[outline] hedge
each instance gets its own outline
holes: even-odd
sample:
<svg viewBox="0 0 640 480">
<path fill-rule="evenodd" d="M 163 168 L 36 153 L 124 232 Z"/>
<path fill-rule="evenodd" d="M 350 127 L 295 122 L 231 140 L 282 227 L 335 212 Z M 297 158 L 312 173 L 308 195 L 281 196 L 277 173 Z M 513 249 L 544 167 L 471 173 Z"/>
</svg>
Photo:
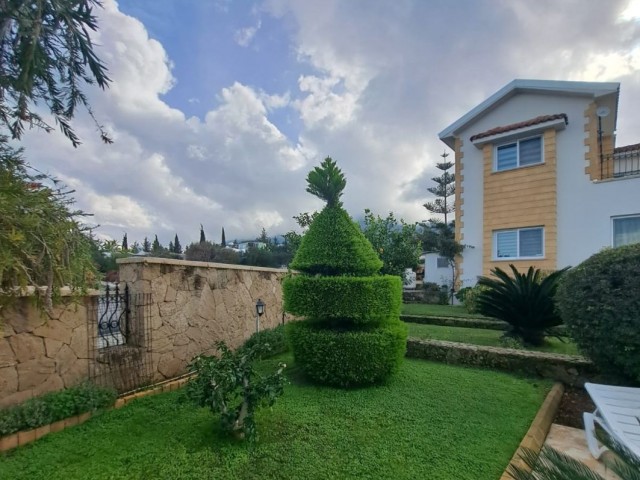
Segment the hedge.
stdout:
<svg viewBox="0 0 640 480">
<path fill-rule="evenodd" d="M 290 265 L 291 268 L 308 274 L 368 276 L 377 273 L 383 264 L 371 245 L 362 232 L 357 223 L 353 222 L 346 211 L 339 207 L 325 207 L 315 219 L 307 232 L 304 236 L 295 256 Z"/>
<path fill-rule="evenodd" d="M 398 370 L 406 350 L 407 325 L 397 321 L 375 329 L 337 330 L 324 329 L 307 321 L 287 323 L 287 334 L 291 344 L 296 363 L 310 380 L 323 384 L 344 387 L 354 387 L 382 383 Z"/>
<path fill-rule="evenodd" d="M 284 309 L 296 315 L 319 318 L 346 318 L 356 323 L 375 323 L 377 317 L 399 316 L 402 304 L 401 300 L 402 284 L 400 277 L 394 276 L 348 277 L 343 276 L 333 277 L 319 277 L 298 276 L 287 279 L 283 284 Z"/>
</svg>

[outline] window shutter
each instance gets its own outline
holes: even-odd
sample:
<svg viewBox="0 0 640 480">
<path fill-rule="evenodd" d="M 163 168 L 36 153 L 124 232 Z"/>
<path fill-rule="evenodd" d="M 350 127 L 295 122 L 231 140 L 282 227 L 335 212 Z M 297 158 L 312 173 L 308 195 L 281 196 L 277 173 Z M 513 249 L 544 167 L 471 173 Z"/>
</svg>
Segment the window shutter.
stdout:
<svg viewBox="0 0 640 480">
<path fill-rule="evenodd" d="M 519 242 L 520 244 L 520 257 L 531 257 L 542 256 L 543 252 L 543 232 L 541 228 L 532 229 L 520 230 L 519 234 L 520 236 Z"/>
<path fill-rule="evenodd" d="M 508 145 L 504 145 L 497 148 L 497 161 L 496 168 L 498 171 L 503 170 L 515 168 L 517 167 L 517 145 L 516 143 Z"/>
<path fill-rule="evenodd" d="M 497 250 L 496 255 L 499 258 L 506 258 L 517 257 L 517 231 L 508 231 L 506 232 L 498 232 L 496 235 Z"/>
</svg>

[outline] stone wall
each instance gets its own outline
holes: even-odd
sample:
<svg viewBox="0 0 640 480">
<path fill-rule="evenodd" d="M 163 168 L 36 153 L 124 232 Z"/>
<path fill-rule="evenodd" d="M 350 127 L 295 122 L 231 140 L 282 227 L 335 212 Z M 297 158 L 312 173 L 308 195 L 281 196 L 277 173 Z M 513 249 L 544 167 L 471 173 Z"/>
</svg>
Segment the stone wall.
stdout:
<svg viewBox="0 0 640 480">
<path fill-rule="evenodd" d="M 184 373 L 190 360 L 199 353 L 213 353 L 215 341 L 224 340 L 232 348 L 237 347 L 256 330 L 255 303 L 260 298 L 266 305 L 265 313 L 260 319 L 260 329 L 271 328 L 283 322 L 281 279 L 287 274 L 288 270 L 201 262 L 136 257 L 118 260 L 120 282 L 126 282 L 134 293 L 151 293 L 150 334 L 151 368 L 155 382 Z"/>
<path fill-rule="evenodd" d="M 0 329 L 2 333 L 0 340 L 0 408 L 19 403 L 33 396 L 70 386 L 87 377 L 89 365 L 87 317 L 87 303 L 92 297 L 88 296 L 77 301 L 67 297 L 48 314 L 39 311 L 35 306 L 32 297 L 18 298 L 14 306 L 0 310 Z"/>
<path fill-rule="evenodd" d="M 462 365 L 500 370 L 531 376 L 536 376 L 562 382 L 567 385 L 574 386 L 582 386 L 587 381 L 599 383 L 604 381 L 602 376 L 591 362 L 582 356 L 577 356 L 547 353 L 542 352 L 473 345 L 461 343 L 435 340 L 419 340 L 411 337 L 407 343 L 407 357 L 418 358 L 451 364 Z"/>
<path fill-rule="evenodd" d="M 100 383 L 117 384 L 116 376 L 129 376 L 144 382 L 157 382 L 184 373 L 190 360 L 199 353 L 213 353 L 215 341 L 223 340 L 234 349 L 256 330 L 255 303 L 260 298 L 266 305 L 265 313 L 260 319 L 260 329 L 271 328 L 283 322 L 281 279 L 287 274 L 287 270 L 151 258 L 130 258 L 119 260 L 120 280 L 128 284 L 133 294 L 142 293 L 151 294 L 150 302 L 144 306 L 145 314 L 137 313 L 144 323 L 143 344 L 98 348 L 91 342 L 96 342 L 97 315 L 94 303 L 98 291 L 75 302 L 66 297 L 50 314 L 42 313 L 33 305 L 33 298 L 21 297 L 13 308 L 0 310 L 0 408 L 19 403 L 31 397 L 70 386 L 87 378 L 99 377 Z M 145 368 L 144 375 L 131 369 Z M 110 383 L 108 376 L 115 376 Z"/>
</svg>

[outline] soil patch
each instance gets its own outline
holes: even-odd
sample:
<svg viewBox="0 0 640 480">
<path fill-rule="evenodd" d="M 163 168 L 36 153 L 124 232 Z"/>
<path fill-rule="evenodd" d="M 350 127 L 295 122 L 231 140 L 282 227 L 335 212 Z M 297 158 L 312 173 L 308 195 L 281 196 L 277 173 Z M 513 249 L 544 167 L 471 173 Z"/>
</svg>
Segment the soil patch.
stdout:
<svg viewBox="0 0 640 480">
<path fill-rule="evenodd" d="M 554 423 L 571 427 L 576 428 L 584 429 L 583 416 L 583 412 L 594 412 L 595 406 L 588 394 L 583 388 L 576 388 L 566 387 L 565 392 L 562 398 L 558 412 L 555 418 Z"/>
</svg>

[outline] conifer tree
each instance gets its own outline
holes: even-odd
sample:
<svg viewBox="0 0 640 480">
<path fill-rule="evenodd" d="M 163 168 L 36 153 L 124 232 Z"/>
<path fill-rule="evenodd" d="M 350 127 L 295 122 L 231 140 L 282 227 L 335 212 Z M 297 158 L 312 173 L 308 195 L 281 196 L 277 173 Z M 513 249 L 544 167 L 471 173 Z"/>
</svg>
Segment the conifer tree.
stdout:
<svg viewBox="0 0 640 480">
<path fill-rule="evenodd" d="M 448 153 L 444 152 L 441 156 L 444 160 L 435 166 L 443 172 L 441 176 L 431 178 L 437 186 L 426 189 L 437 197 L 433 202 L 428 202 L 424 204 L 425 208 L 432 213 L 444 215 L 444 223 L 448 226 L 448 214 L 454 211 L 454 203 L 448 200 L 455 192 L 455 175 L 447 171 L 453 166 L 453 162 L 447 161 Z"/>
<path fill-rule="evenodd" d="M 168 248 L 169 252 L 173 253 L 175 252 L 174 243 L 171 241 L 170 240 Z"/>
<path fill-rule="evenodd" d="M 143 252 L 149 253 L 151 250 L 151 244 L 147 237 L 145 237 L 142 246 Z"/>
<path fill-rule="evenodd" d="M 156 253 L 160 251 L 162 248 L 162 247 L 158 239 L 157 235 L 155 235 L 155 238 L 152 245 L 152 252 Z"/>
<path fill-rule="evenodd" d="M 170 248 L 170 251 L 177 254 L 181 254 L 183 252 L 182 247 L 179 240 L 177 233 L 176 233 L 173 244 L 173 249 Z"/>
<path fill-rule="evenodd" d="M 123 237 L 122 243 L 121 247 L 123 251 L 128 251 L 128 246 L 127 233 L 125 233 Z"/>
<path fill-rule="evenodd" d="M 225 232 L 224 227 L 222 227 L 221 245 L 222 247 L 226 247 L 226 243 Z"/>
<path fill-rule="evenodd" d="M 201 223 L 200 228 L 200 243 L 202 243 L 206 242 L 206 239 L 205 234 L 203 229 L 203 225 Z"/>
</svg>

